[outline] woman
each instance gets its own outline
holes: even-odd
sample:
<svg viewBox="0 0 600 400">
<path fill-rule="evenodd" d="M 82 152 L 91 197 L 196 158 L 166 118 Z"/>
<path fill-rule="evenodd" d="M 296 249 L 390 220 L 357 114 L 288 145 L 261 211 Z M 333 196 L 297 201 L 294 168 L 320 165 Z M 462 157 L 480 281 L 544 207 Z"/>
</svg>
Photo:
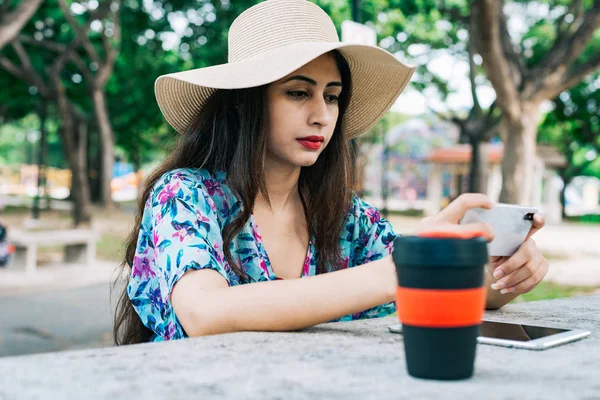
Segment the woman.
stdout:
<svg viewBox="0 0 600 400">
<path fill-rule="evenodd" d="M 294 330 L 329 321 L 379 317 L 395 312 L 393 300 L 397 284 L 391 254 L 395 235 L 391 226 L 374 207 L 358 198 L 352 191 L 354 177 L 348 140 L 366 131 L 380 119 L 399 96 L 414 71 L 380 48 L 340 43 L 332 21 L 319 7 L 305 0 L 268 0 L 245 11 L 232 24 L 229 34 L 229 62 L 223 65 L 161 76 L 156 83 L 156 98 L 166 119 L 182 135 L 176 149 L 146 181 L 134 230 L 128 240 L 124 268 L 129 283 L 119 302 L 115 323 L 115 343 L 123 344 L 247 330 Z M 511 260 L 496 259 L 489 265 L 504 273 L 505 294 L 490 290 L 488 307 L 500 307 L 523 291 L 528 291 L 544 277 L 547 264 L 531 240 Z M 480 229 L 493 236 L 488 226 L 463 226 L 457 224 L 468 208 L 494 206 L 484 195 L 465 195 L 455 201 L 439 214 L 423 221 L 419 229 L 453 231 Z M 536 230 L 544 223 L 536 216 Z"/>
</svg>

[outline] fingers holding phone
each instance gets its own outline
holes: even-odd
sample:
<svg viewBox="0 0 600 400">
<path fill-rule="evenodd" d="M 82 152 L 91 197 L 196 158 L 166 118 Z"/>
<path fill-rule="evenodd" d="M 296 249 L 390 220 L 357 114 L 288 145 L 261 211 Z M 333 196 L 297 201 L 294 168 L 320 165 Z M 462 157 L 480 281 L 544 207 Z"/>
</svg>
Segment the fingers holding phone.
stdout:
<svg viewBox="0 0 600 400">
<path fill-rule="evenodd" d="M 516 295 L 529 292 L 540 283 L 548 272 L 548 262 L 543 255 L 531 237 L 545 225 L 545 217 L 537 212 L 537 208 L 505 204 L 495 204 L 486 196 L 482 194 L 463 194 L 436 215 L 423 219 L 417 230 L 418 234 L 430 231 L 455 233 L 481 231 L 488 239 L 488 250 L 490 257 L 490 262 L 487 267 L 491 276 L 497 281 L 491 287 L 510 299 Z"/>
<path fill-rule="evenodd" d="M 543 226 L 544 222 L 543 217 L 540 216 L 536 217 L 537 212 L 537 208 L 528 206 L 522 206 L 498 203 L 489 209 L 479 207 L 470 209 L 466 211 L 464 217 L 460 220 L 459 224 L 467 224 L 481 222 L 486 223 L 491 226 L 495 234 L 494 240 L 488 245 L 488 252 L 490 256 L 511 256 L 516 253 L 520 246 L 533 234 Z"/>
<path fill-rule="evenodd" d="M 452 202 L 437 215 L 437 217 L 447 222 L 458 224 L 459 222 L 469 210 L 477 208 L 488 210 L 493 208 L 494 204 L 486 195 L 478 193 L 467 193 L 461 195 Z"/>
<path fill-rule="evenodd" d="M 468 194 L 463 194 L 456 199 L 436 215 L 424 218 L 417 228 L 417 234 L 430 231 L 453 233 L 481 232 L 489 241 L 493 241 L 495 233 L 492 226 L 484 221 L 471 221 L 466 223 L 458 224 L 468 211 L 475 208 L 486 209 L 490 209 L 494 207 L 493 203 L 486 195 L 477 193 L 470 193 Z"/>
<path fill-rule="evenodd" d="M 536 213 L 533 215 L 532 226 L 525 240 L 528 240 L 534 234 L 545 226 L 545 219 L 544 215 L 539 213 Z"/>
<path fill-rule="evenodd" d="M 501 294 L 511 293 L 520 294 L 527 293 L 537 286 L 543 279 L 547 273 L 550 265 L 536 244 L 534 240 L 530 238 L 525 242 L 513 256 L 509 258 L 494 269 L 493 276 L 498 281 L 490 287 L 495 290 L 500 290 Z"/>
</svg>

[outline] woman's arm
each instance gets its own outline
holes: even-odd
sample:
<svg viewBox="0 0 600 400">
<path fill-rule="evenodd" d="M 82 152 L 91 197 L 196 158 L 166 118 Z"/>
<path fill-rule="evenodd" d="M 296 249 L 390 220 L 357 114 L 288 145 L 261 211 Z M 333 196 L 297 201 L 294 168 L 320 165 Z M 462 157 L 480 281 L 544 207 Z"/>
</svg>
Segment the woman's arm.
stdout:
<svg viewBox="0 0 600 400">
<path fill-rule="evenodd" d="M 394 264 L 390 255 L 383 259 L 352 268 L 315 276 L 291 280 L 270 281 L 230 287 L 221 275 L 215 271 L 208 269 L 187 272 L 174 287 L 171 299 L 178 319 L 189 336 L 197 336 L 242 331 L 289 331 L 309 327 L 395 300 L 397 281 Z M 491 290 L 490 285 L 496 281 L 486 268 L 485 275 L 485 285 L 487 289 L 486 309 L 497 309 L 508 303 L 519 295 L 512 293 L 502 294 L 498 291 Z"/>
<path fill-rule="evenodd" d="M 296 330 L 322 323 L 386 303 L 394 301 L 397 282 L 394 264 L 390 255 L 382 259 L 362 265 L 325 274 L 298 279 L 263 282 L 229 287 L 221 275 L 214 271 L 207 269 L 187 272 L 174 287 L 171 298 L 178 319 L 189 336 L 196 336 L 241 331 L 285 331 Z"/>
</svg>

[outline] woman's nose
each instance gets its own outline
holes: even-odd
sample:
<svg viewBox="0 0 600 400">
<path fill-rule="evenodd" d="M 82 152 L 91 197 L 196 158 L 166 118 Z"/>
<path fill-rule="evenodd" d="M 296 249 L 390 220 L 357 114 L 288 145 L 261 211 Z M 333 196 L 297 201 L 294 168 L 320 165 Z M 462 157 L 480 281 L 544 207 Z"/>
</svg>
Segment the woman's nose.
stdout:
<svg viewBox="0 0 600 400">
<path fill-rule="evenodd" d="M 330 123 L 332 118 L 331 111 L 328 106 L 325 99 L 321 98 L 315 98 L 312 103 L 311 106 L 310 125 L 317 124 L 321 126 L 326 126 Z"/>
</svg>

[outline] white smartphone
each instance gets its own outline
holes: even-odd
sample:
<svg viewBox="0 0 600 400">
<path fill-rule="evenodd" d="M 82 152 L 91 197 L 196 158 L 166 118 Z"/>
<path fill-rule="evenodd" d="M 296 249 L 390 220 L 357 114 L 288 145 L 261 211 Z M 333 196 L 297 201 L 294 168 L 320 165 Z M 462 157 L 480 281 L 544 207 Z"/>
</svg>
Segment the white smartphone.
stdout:
<svg viewBox="0 0 600 400">
<path fill-rule="evenodd" d="M 492 209 L 474 208 L 467 211 L 465 215 L 459 222 L 461 224 L 484 222 L 490 225 L 495 233 L 495 237 L 492 242 L 488 243 L 488 256 L 512 256 L 519 248 L 524 241 L 532 226 L 533 222 L 533 215 L 538 211 L 536 207 L 515 205 L 498 203 Z"/>
<path fill-rule="evenodd" d="M 485 344 L 534 350 L 543 350 L 585 338 L 591 334 L 590 331 L 579 329 L 567 329 L 505 322 L 484 320 L 481 325 L 480 331 L 480 335 L 477 339 L 479 343 Z M 393 333 L 402 333 L 402 324 L 397 324 L 388 327 L 389 331 Z"/>
</svg>

